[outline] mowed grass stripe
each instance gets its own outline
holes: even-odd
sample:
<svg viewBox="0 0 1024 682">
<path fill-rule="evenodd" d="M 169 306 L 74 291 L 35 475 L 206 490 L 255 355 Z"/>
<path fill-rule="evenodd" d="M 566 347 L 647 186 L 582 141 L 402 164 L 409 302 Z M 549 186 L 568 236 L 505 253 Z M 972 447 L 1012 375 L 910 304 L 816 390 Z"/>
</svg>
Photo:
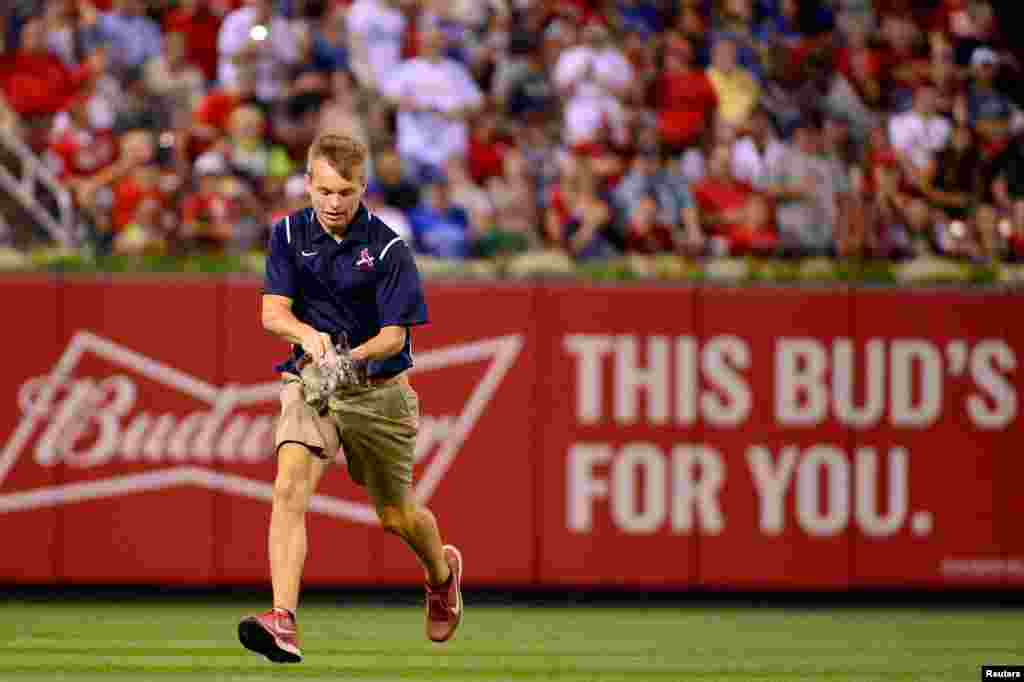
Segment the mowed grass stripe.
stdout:
<svg viewBox="0 0 1024 682">
<path fill-rule="evenodd" d="M 468 607 L 466 623 L 455 641 L 442 647 L 424 640 L 421 608 L 413 606 L 379 608 L 315 603 L 304 606 L 300 614 L 306 660 L 298 666 L 276 667 L 240 648 L 235 637 L 238 617 L 259 610 L 261 605 L 162 601 L 141 603 L 64 603 L 56 601 L 0 603 L 0 680 L 15 682 L 62 679 L 102 679 L 207 682 L 215 680 L 255 682 L 282 678 L 385 682 L 391 680 L 496 681 L 543 680 L 603 682 L 653 680 L 837 680 L 976 680 L 981 663 L 1024 664 L 1024 612 L 1009 610 L 809 610 L 718 608 L 640 609 Z"/>
</svg>

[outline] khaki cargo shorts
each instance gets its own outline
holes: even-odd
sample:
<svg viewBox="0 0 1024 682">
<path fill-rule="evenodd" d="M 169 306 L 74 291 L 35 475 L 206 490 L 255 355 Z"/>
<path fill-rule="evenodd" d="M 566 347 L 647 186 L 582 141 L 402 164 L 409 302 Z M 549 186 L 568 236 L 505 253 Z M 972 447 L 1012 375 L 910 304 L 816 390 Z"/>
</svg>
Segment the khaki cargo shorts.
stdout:
<svg viewBox="0 0 1024 682">
<path fill-rule="evenodd" d="M 357 484 L 365 487 L 376 506 L 397 504 L 407 500 L 411 490 L 415 447 L 419 423 L 419 398 L 404 375 L 370 387 L 357 389 L 330 400 L 328 414 L 320 415 L 303 400 L 300 379 L 292 373 L 283 375 L 281 394 L 281 412 L 275 434 L 275 453 L 284 443 L 293 442 L 305 445 L 315 456 L 333 462 L 340 449 L 344 453 L 350 478 Z"/>
</svg>

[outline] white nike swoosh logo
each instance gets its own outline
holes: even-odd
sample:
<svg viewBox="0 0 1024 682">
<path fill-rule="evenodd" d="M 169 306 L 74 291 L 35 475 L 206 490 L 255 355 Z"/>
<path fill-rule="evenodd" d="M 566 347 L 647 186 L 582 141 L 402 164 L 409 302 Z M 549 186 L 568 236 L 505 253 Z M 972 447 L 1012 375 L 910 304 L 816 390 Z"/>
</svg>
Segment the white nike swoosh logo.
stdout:
<svg viewBox="0 0 1024 682">
<path fill-rule="evenodd" d="M 316 252 L 310 252 L 302 251 L 302 255 L 305 256 L 309 257 L 310 256 L 314 256 L 318 253 Z"/>
</svg>

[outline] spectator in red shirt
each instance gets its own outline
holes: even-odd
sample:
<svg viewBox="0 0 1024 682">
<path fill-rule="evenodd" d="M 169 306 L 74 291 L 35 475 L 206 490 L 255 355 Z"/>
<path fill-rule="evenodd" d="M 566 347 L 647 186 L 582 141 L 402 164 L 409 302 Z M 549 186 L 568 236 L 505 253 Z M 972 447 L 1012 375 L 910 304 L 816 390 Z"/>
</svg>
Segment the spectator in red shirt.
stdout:
<svg viewBox="0 0 1024 682">
<path fill-rule="evenodd" d="M 118 139 L 118 160 L 74 186 L 75 196 L 85 215 L 90 218 L 99 234 L 106 239 L 112 237 L 115 227 L 112 217 L 114 211 L 118 213 L 117 228 L 123 228 L 133 217 L 140 201 L 128 206 L 124 202 L 124 188 L 120 188 L 123 179 L 139 171 L 156 158 L 156 148 L 151 132 L 138 130 L 126 133 Z M 100 243 L 101 248 L 111 245 Z"/>
<path fill-rule="evenodd" d="M 882 54 L 882 69 L 889 86 L 888 94 L 890 107 L 899 110 L 908 109 L 914 92 L 927 78 L 929 67 L 927 48 L 923 33 L 910 16 L 891 14 L 882 19 L 880 32 L 887 46 Z"/>
<path fill-rule="evenodd" d="M 731 150 L 727 144 L 718 144 L 712 149 L 708 163 L 708 175 L 694 186 L 693 194 L 708 235 L 712 253 L 716 255 L 737 255 L 747 253 L 769 253 L 775 250 L 778 241 L 771 224 L 771 213 L 765 199 L 754 192 L 750 185 L 736 180 L 731 173 Z"/>
<path fill-rule="evenodd" d="M 30 132 L 29 144 L 40 150 L 45 144 L 45 134 L 51 125 L 53 116 L 65 106 L 69 98 L 76 94 L 82 84 L 89 79 L 99 66 L 92 60 L 76 70 L 70 69 L 60 58 L 48 52 L 44 25 L 42 19 L 31 19 L 22 28 L 20 48 L 8 56 L 0 58 L 0 91 L 11 108 L 22 117 Z"/>
<path fill-rule="evenodd" d="M 639 200 L 633 211 L 629 215 L 626 229 L 625 248 L 626 253 L 647 254 L 672 253 L 676 247 L 674 236 L 671 227 L 658 220 L 658 208 L 656 199 L 651 194 Z"/>
<path fill-rule="evenodd" d="M 256 75 L 253 69 L 238 68 L 238 84 L 236 88 L 226 88 L 211 90 L 200 102 L 193 113 L 192 125 L 189 131 L 187 148 L 189 161 L 193 161 L 202 153 L 208 150 L 217 142 L 224 139 L 228 132 L 228 124 L 232 115 L 238 107 L 248 104 L 256 104 Z"/>
<path fill-rule="evenodd" d="M 467 158 L 470 172 L 474 181 L 479 184 L 483 184 L 492 177 L 500 177 L 503 172 L 503 161 L 509 145 L 499 136 L 497 116 L 492 112 L 484 112 L 479 115 L 471 129 Z"/>
<path fill-rule="evenodd" d="M 549 245 L 563 250 L 574 258 L 581 261 L 608 258 L 616 253 L 611 241 L 614 216 L 610 200 L 599 190 L 597 181 L 586 162 L 582 162 L 574 157 L 568 157 L 562 162 L 559 183 L 552 191 L 545 219 L 545 238 Z"/>
<path fill-rule="evenodd" d="M 118 144 L 112 131 L 95 129 L 90 123 L 88 109 L 88 95 L 80 94 L 72 100 L 68 109 L 68 126 L 50 142 L 47 156 L 49 164 L 61 180 L 65 182 L 74 190 L 114 163 L 118 156 Z"/>
<path fill-rule="evenodd" d="M 694 55 L 691 42 L 684 38 L 676 38 L 667 45 L 663 56 L 664 69 L 654 85 L 654 103 L 657 110 L 657 125 L 661 144 L 671 155 L 679 154 L 687 147 L 697 142 L 707 128 L 718 105 L 718 98 L 704 70 L 694 67 Z"/>
<path fill-rule="evenodd" d="M 208 82 L 213 82 L 216 78 L 218 54 L 217 47 L 217 38 L 221 25 L 223 16 L 214 12 L 209 3 L 198 0 L 179 0 L 177 8 L 169 12 L 163 20 L 164 34 L 179 33 L 184 35 L 186 40 L 185 49 L 186 58 L 189 63 L 200 68 Z"/>
<path fill-rule="evenodd" d="M 232 240 L 237 211 L 226 191 L 231 175 L 226 159 L 217 152 L 209 152 L 198 158 L 193 170 L 199 181 L 198 191 L 187 196 L 182 203 L 180 232 L 179 236 L 186 249 L 196 248 L 221 249 Z"/>
</svg>

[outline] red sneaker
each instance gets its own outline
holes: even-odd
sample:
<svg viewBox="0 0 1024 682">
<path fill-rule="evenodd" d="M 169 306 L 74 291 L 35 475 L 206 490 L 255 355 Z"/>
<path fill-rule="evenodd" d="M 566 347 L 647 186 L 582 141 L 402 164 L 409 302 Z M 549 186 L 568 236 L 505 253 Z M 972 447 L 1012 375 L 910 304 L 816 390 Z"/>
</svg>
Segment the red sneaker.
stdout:
<svg viewBox="0 0 1024 682">
<path fill-rule="evenodd" d="M 259 616 L 250 616 L 240 622 L 238 628 L 239 640 L 246 648 L 260 654 L 275 663 L 297 663 L 303 659 L 299 645 L 297 626 L 293 619 L 286 613 L 271 610 Z"/>
<path fill-rule="evenodd" d="M 454 546 L 445 545 L 443 549 L 445 558 L 450 568 L 451 574 L 446 585 L 436 588 L 426 585 L 426 627 L 428 638 L 435 642 L 444 642 L 449 640 L 454 634 L 461 621 L 463 613 L 463 601 L 461 591 L 461 581 L 463 570 L 462 554 Z"/>
</svg>

